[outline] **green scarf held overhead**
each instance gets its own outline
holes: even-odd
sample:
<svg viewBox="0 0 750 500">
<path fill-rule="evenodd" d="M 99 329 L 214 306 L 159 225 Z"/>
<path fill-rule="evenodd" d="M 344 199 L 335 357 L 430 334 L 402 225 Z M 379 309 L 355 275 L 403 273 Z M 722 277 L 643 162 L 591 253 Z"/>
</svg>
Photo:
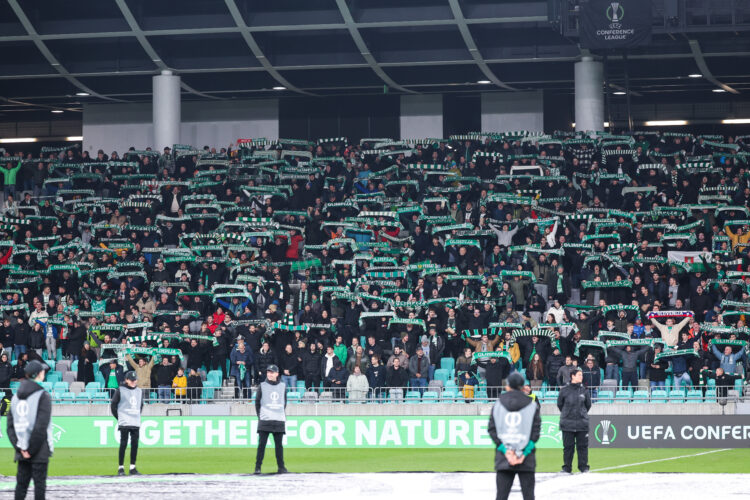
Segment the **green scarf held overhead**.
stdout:
<svg viewBox="0 0 750 500">
<path fill-rule="evenodd" d="M 491 358 L 503 358 L 507 359 L 510 364 L 513 364 L 511 356 L 508 352 L 498 351 L 487 351 L 485 352 L 477 352 L 473 354 L 471 364 L 475 364 L 479 361 L 489 360 Z"/>
<path fill-rule="evenodd" d="M 557 294 L 564 294 L 563 276 L 562 274 L 558 274 L 556 289 Z"/>
</svg>

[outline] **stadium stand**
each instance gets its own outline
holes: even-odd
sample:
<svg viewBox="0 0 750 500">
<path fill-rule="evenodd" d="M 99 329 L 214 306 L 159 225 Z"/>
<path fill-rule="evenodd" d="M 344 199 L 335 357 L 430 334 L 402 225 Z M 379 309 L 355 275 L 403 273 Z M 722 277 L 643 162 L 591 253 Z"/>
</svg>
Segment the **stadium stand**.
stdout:
<svg viewBox="0 0 750 500">
<path fill-rule="evenodd" d="M 508 373 L 520 370 L 543 403 L 554 403 L 574 364 L 584 368 L 584 381 L 598 402 L 712 402 L 729 397 L 743 397 L 748 345 L 750 202 L 747 137 L 694 136 L 689 133 L 636 132 L 624 135 L 559 133 L 544 135 L 520 131 L 408 141 L 332 138 L 315 140 L 243 141 L 232 151 L 177 145 L 161 154 L 150 150 L 88 156 L 76 149 L 44 148 L 38 159 L 20 151 L 4 151 L 0 171 L 18 183 L 4 186 L 1 268 L 0 387 L 14 391 L 29 359 L 42 359 L 51 367 L 45 387 L 60 404 L 105 403 L 127 370 L 134 369 L 152 401 L 199 402 L 238 397 L 249 399 L 269 364 L 279 364 L 292 403 L 332 401 L 431 403 L 450 401 L 486 402 L 496 398 Z M 185 368 L 186 386 L 175 370 Z"/>
</svg>

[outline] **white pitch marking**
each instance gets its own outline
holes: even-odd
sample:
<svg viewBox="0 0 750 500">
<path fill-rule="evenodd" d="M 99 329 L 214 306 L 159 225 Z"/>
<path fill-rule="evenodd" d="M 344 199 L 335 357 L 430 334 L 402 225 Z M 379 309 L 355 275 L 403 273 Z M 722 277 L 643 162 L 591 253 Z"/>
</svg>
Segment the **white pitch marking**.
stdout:
<svg viewBox="0 0 750 500">
<path fill-rule="evenodd" d="M 659 459 L 615 466 L 591 470 L 591 472 L 598 472 L 617 469 L 660 462 L 700 456 L 724 451 L 728 451 L 731 449 L 719 449 L 699 453 Z"/>
</svg>

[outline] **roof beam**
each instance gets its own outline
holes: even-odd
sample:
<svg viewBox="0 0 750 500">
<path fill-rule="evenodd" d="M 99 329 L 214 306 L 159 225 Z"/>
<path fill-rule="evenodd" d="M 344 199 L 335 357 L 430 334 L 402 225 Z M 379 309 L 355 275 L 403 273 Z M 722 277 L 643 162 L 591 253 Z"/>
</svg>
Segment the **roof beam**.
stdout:
<svg viewBox="0 0 750 500">
<path fill-rule="evenodd" d="M 338 8 L 344 20 L 346 26 L 354 42 L 362 56 L 370 67 L 386 85 L 403 92 L 410 93 L 418 93 L 401 86 L 396 82 L 385 72 L 372 55 L 360 33 L 358 27 L 353 18 L 345 0 L 336 0 Z"/>
<path fill-rule="evenodd" d="M 167 36 L 242 33 L 243 29 L 239 27 L 210 27 L 208 28 L 182 28 L 147 30 L 143 30 L 144 35 L 148 37 L 157 36 Z M 347 28 L 346 24 L 338 23 L 323 23 L 321 24 L 247 26 L 246 30 L 252 33 L 259 32 L 308 31 L 342 30 Z M 455 20 L 435 19 L 427 20 L 382 21 L 356 23 L 357 28 L 391 28 L 421 26 L 436 26 L 455 25 Z M 136 35 L 132 31 L 61 33 L 38 35 L 41 40 L 52 40 L 102 38 L 131 37 Z M 527 22 L 547 22 L 547 16 L 525 16 L 521 17 L 493 17 L 466 19 L 466 24 L 492 24 L 503 23 L 507 24 Z M 0 37 L 0 42 L 32 41 L 30 35 L 9 35 Z"/>
<path fill-rule="evenodd" d="M 449 5 L 462 37 L 470 54 L 484 75 L 493 83 L 497 86 L 507 90 L 516 91 L 517 89 L 508 85 L 500 80 L 489 67 L 479 51 L 472 36 L 462 12 L 461 8 L 457 0 L 449 0 Z"/>
<path fill-rule="evenodd" d="M 279 83 L 287 89 L 295 92 L 307 95 L 314 95 L 295 86 L 280 74 L 267 58 L 249 30 L 234 0 L 225 0 L 228 9 L 243 38 L 253 54 L 267 72 Z"/>
<path fill-rule="evenodd" d="M 740 94 L 739 91 L 719 81 L 711 72 L 707 65 L 699 43 L 697 40 L 688 40 L 692 53 L 696 63 L 704 78 L 724 90 L 736 94 Z"/>
<path fill-rule="evenodd" d="M 155 65 L 161 70 L 171 70 L 157 53 L 144 34 L 134 16 L 124 0 L 116 0 L 117 5 L 124 17 L 134 35 L 144 50 Z M 221 98 L 203 93 L 193 88 L 186 83 L 181 78 L 180 81 L 181 88 L 195 95 L 211 99 L 219 99 Z"/>
<path fill-rule="evenodd" d="M 51 52 L 43 41 L 39 37 L 39 35 L 26 14 L 21 7 L 17 0 L 8 0 L 8 3 L 13 10 L 22 25 L 35 45 L 52 67 L 64 78 L 82 91 L 101 99 L 119 102 L 126 102 L 121 100 L 108 97 L 98 93 L 88 87 L 72 76 L 62 65 Z"/>
</svg>

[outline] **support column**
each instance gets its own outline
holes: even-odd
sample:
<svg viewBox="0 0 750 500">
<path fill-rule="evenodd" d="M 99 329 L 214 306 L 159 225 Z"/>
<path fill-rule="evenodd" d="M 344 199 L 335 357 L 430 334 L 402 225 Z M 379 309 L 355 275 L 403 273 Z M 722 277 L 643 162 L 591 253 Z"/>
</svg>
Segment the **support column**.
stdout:
<svg viewBox="0 0 750 500">
<path fill-rule="evenodd" d="M 400 131 L 401 139 L 430 138 L 441 138 L 443 135 L 443 98 L 442 94 L 426 94 L 422 95 L 402 95 L 400 98 Z"/>
<path fill-rule="evenodd" d="M 180 143 L 181 106 L 180 77 L 167 70 L 162 70 L 160 75 L 154 76 L 152 80 L 153 84 L 153 115 L 154 137 L 153 145 L 154 149 L 160 152 L 167 146 L 171 148 L 175 143 Z"/>
<path fill-rule="evenodd" d="M 575 63 L 575 115 L 576 131 L 604 131 L 604 104 L 603 81 L 603 66 L 601 62 L 594 61 L 591 56 L 584 56 L 580 62 Z"/>
</svg>

